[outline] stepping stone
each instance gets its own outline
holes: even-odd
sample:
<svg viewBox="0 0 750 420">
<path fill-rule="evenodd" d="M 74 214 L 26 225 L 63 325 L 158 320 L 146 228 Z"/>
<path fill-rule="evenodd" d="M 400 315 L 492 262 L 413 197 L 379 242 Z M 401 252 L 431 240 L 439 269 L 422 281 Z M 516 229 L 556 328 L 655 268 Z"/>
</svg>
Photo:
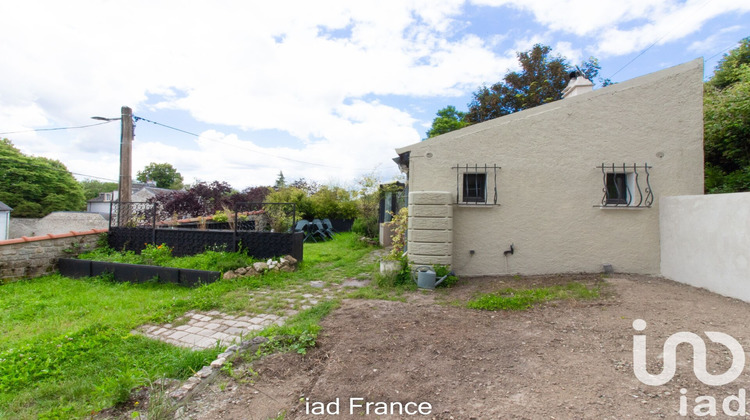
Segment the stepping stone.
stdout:
<svg viewBox="0 0 750 420">
<path fill-rule="evenodd" d="M 323 281 L 312 281 L 308 284 L 312 287 L 317 288 L 322 288 L 326 285 L 325 284 Z"/>
</svg>

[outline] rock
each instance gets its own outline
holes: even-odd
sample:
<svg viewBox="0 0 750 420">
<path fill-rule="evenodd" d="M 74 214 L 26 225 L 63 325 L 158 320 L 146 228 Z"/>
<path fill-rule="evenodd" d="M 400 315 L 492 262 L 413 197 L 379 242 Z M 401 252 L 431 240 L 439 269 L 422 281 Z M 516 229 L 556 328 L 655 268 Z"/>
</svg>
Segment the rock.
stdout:
<svg viewBox="0 0 750 420">
<path fill-rule="evenodd" d="M 253 264 L 254 271 L 255 269 L 257 272 L 262 273 L 268 270 L 268 268 L 269 268 L 267 264 L 262 262 L 257 262 Z"/>
<path fill-rule="evenodd" d="M 281 266 L 280 270 L 286 272 L 293 272 L 295 271 L 295 267 L 288 265 L 284 265 L 286 266 Z"/>
<path fill-rule="evenodd" d="M 266 342 L 269 340 L 265 337 L 261 336 L 256 336 L 258 337 L 254 337 L 251 341 L 252 344 L 261 344 Z"/>
<path fill-rule="evenodd" d="M 246 268 L 239 268 L 234 271 L 238 276 L 240 276 L 245 275 L 247 270 Z"/>
<path fill-rule="evenodd" d="M 255 276 L 259 274 L 258 270 L 257 272 L 253 267 L 246 267 L 245 270 L 246 268 L 245 276 Z"/>
<path fill-rule="evenodd" d="M 201 378 L 205 378 L 209 376 L 213 373 L 213 369 L 209 366 L 204 366 L 203 368 L 194 375 Z"/>
<path fill-rule="evenodd" d="M 266 264 L 270 266 L 274 264 L 274 261 L 272 259 L 268 259 L 266 263 Z"/>
<path fill-rule="evenodd" d="M 221 358 L 219 358 L 210 363 L 210 367 L 215 368 L 220 368 L 225 364 L 226 360 L 227 359 Z"/>
<path fill-rule="evenodd" d="M 290 255 L 286 255 L 282 258 L 285 260 L 291 265 L 296 266 L 298 262 L 297 259 L 296 259 Z"/>
<path fill-rule="evenodd" d="M 237 275 L 232 271 L 228 271 L 223 274 L 223 278 L 226 280 L 229 280 L 237 278 Z"/>
</svg>

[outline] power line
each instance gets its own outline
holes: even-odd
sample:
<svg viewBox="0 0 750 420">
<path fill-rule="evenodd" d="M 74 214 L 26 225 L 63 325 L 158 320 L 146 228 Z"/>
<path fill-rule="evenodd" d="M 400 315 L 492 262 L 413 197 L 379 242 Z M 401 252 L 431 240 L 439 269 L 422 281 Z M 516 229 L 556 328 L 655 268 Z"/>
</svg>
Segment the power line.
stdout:
<svg viewBox="0 0 750 420">
<path fill-rule="evenodd" d="M 10 132 L 0 132 L 0 135 L 15 134 L 33 132 L 50 131 L 54 131 L 65 130 L 86 128 L 106 124 L 113 122 L 111 121 L 102 122 L 88 125 L 66 127 L 44 128 L 35 129 L 18 131 Z"/>
<path fill-rule="evenodd" d="M 110 178 L 101 177 L 84 174 L 79 173 L 71 172 L 71 174 L 81 176 L 88 178 L 92 178 L 109 181 L 114 182 L 118 182 L 118 180 Z"/>
<path fill-rule="evenodd" d="M 672 33 L 675 28 L 674 26 L 668 31 L 666 33 L 636 56 L 623 66 L 614 73 L 608 77 L 608 80 L 612 78 L 621 71 L 627 67 L 653 47 L 657 44 L 667 36 Z M 707 0 L 704 4 L 699 7 L 696 11 L 697 12 L 701 10 L 708 4 L 713 0 Z"/>
<path fill-rule="evenodd" d="M 224 142 L 223 141 L 206 136 L 203 137 L 207 139 L 218 143 L 251 151 L 255 153 L 289 161 L 310 165 L 338 169 L 344 169 L 340 167 L 322 164 L 318 163 L 299 160 L 276 155 L 240 145 Z M 176 131 L 181 132 L 198 138 L 202 137 L 200 135 L 195 133 L 178 128 L 137 116 L 133 116 L 136 122 L 141 120 L 160 126 Z"/>
</svg>

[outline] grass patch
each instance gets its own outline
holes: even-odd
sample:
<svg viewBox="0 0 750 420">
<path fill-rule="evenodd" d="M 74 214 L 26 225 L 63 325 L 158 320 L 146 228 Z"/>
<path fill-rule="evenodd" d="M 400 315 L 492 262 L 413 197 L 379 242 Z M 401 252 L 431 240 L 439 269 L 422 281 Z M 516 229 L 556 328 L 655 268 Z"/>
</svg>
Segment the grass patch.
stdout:
<svg viewBox="0 0 750 420">
<path fill-rule="evenodd" d="M 341 233 L 333 240 L 323 243 L 305 244 L 305 259 L 295 273 L 273 272 L 265 275 L 224 280 L 194 288 L 154 283 L 134 284 L 113 282 L 103 278 L 72 279 L 54 275 L 0 285 L 0 419 L 25 419 L 80 418 L 127 400 L 133 388 L 146 385 L 161 377 L 185 378 L 214 359 L 219 349 L 195 352 L 129 333 L 135 328 L 146 323 L 174 322 L 188 310 L 261 311 L 283 307 L 286 303 L 279 294 L 314 280 L 334 282 L 374 271 L 375 263 L 362 258 L 373 249 L 358 242 L 355 234 Z M 262 335 L 273 337 L 265 351 L 304 351 L 315 343 L 319 330 L 319 321 L 338 305 L 338 301 L 327 301 L 301 312 L 280 327 L 270 327 Z M 170 266 L 199 269 L 220 270 L 249 265 L 253 260 L 236 253 L 211 251 L 192 257 L 164 258 L 165 251 L 155 247 L 147 257 Z M 85 258 L 138 263 L 142 256 L 134 253 L 116 253 L 110 250 L 89 252 Z M 249 297 L 259 290 L 267 291 L 268 300 L 260 304 Z"/>
<path fill-rule="evenodd" d="M 306 353 L 307 349 L 315 346 L 317 337 L 320 330 L 319 322 L 332 311 L 339 306 L 339 300 L 332 300 L 320 303 L 306 310 L 299 313 L 290 319 L 282 326 L 275 325 L 265 329 L 259 335 L 266 337 L 270 340 L 263 344 L 259 349 L 259 354 L 267 354 L 292 351 L 302 354 Z"/>
<path fill-rule="evenodd" d="M 77 258 L 82 259 L 111 262 L 132 264 L 153 265 L 176 268 L 216 271 L 224 272 L 251 265 L 259 260 L 249 256 L 242 251 L 230 252 L 221 249 L 215 250 L 207 250 L 200 254 L 181 257 L 175 257 L 171 255 L 172 250 L 165 245 L 154 246 L 149 244 L 140 254 L 130 251 L 120 252 L 108 247 L 104 247 L 82 254 Z"/>
<path fill-rule="evenodd" d="M 571 299 L 577 299 L 586 300 L 600 298 L 600 287 L 589 288 L 584 284 L 576 282 L 571 282 L 565 285 L 560 285 L 540 288 L 526 289 L 519 289 L 507 288 L 494 293 L 482 294 L 468 302 L 467 306 L 472 309 L 489 310 L 493 311 L 498 310 L 526 310 L 537 304 L 549 301 Z"/>
</svg>

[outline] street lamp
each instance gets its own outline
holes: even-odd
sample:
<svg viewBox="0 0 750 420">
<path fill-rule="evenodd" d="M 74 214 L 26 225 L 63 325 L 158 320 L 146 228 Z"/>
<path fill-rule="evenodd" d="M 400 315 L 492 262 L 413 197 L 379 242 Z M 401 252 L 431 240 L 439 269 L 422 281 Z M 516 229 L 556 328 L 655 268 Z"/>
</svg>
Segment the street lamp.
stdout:
<svg viewBox="0 0 750 420">
<path fill-rule="evenodd" d="M 120 169 L 118 198 L 120 205 L 123 203 L 130 203 L 132 199 L 131 195 L 132 181 L 132 161 L 131 157 L 132 153 L 132 143 L 134 135 L 132 109 L 124 105 L 121 109 L 121 118 L 110 118 L 95 116 L 90 118 L 102 121 L 110 121 L 121 120 Z M 121 212 L 118 210 L 118 217 L 123 225 L 127 223 L 128 217 L 121 219 L 120 216 Z"/>
</svg>

